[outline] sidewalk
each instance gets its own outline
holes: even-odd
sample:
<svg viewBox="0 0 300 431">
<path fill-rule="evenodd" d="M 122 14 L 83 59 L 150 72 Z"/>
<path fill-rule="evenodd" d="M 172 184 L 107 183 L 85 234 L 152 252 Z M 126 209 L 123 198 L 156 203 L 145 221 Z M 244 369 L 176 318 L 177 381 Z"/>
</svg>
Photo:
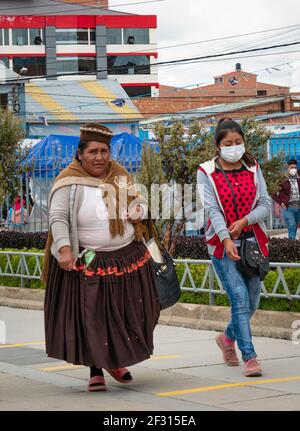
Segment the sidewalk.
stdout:
<svg viewBox="0 0 300 431">
<path fill-rule="evenodd" d="M 6 345 L 0 345 L 0 410 L 87 410 L 117 411 L 121 410 L 164 411 L 195 411 L 282 410 L 300 410 L 300 344 L 294 344 L 290 341 L 256 337 L 253 339 L 264 371 L 263 377 L 250 379 L 243 377 L 242 367 L 229 367 L 223 364 L 220 352 L 214 341 L 216 332 L 159 325 L 155 330 L 155 351 L 150 359 L 130 368 L 135 382 L 126 386 L 114 381 L 110 376 L 106 376 L 108 391 L 104 393 L 87 393 L 86 388 L 89 370 L 85 367 L 75 367 L 70 364 L 47 357 L 44 350 L 44 337 L 43 312 L 35 310 L 25 310 L 0 306 L 0 320 L 6 323 L 7 335 Z"/>
</svg>

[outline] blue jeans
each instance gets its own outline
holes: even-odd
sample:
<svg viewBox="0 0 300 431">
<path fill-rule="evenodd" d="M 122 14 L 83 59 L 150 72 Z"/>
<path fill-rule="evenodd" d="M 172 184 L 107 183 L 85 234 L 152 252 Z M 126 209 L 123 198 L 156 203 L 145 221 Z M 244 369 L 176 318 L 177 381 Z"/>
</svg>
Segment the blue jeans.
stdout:
<svg viewBox="0 0 300 431">
<path fill-rule="evenodd" d="M 213 256 L 211 258 L 215 271 L 228 295 L 231 306 L 231 320 L 225 331 L 225 335 L 232 340 L 236 340 L 244 361 L 246 361 L 257 356 L 252 343 L 252 337 L 250 323 L 250 319 L 257 309 L 260 302 L 261 282 L 259 277 L 249 278 L 237 270 L 236 262 L 232 260 L 225 255 L 224 259 L 219 259 Z"/>
<path fill-rule="evenodd" d="M 298 225 L 300 221 L 300 209 L 291 207 L 290 208 L 284 209 L 283 212 L 283 216 L 287 225 L 288 229 L 288 238 L 294 240 L 296 239 L 297 229 Z"/>
</svg>

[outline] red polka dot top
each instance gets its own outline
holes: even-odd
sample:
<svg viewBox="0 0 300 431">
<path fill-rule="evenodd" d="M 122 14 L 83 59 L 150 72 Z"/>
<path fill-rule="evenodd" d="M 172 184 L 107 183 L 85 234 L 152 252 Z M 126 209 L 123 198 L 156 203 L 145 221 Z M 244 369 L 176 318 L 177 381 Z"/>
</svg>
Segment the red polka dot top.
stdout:
<svg viewBox="0 0 300 431">
<path fill-rule="evenodd" d="M 247 215 L 251 210 L 252 205 L 256 195 L 256 187 L 254 181 L 254 173 L 247 170 L 245 166 L 243 166 L 239 169 L 231 170 L 225 170 L 227 176 L 232 185 L 236 198 L 237 208 L 239 217 L 238 220 L 234 208 L 232 193 L 223 174 L 218 167 L 212 175 L 214 181 L 217 189 L 220 201 L 225 212 L 227 227 L 230 227 L 231 224 Z M 250 232 L 253 230 L 252 225 L 244 227 L 243 232 Z"/>
</svg>

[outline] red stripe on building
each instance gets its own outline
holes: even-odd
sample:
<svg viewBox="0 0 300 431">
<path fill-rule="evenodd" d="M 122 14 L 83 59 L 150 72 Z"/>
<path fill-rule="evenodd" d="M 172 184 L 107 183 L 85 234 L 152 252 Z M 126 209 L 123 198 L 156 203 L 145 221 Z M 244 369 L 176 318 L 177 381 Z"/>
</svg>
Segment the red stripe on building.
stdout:
<svg viewBox="0 0 300 431">
<path fill-rule="evenodd" d="M 55 24 L 57 28 L 95 28 L 96 26 L 96 17 L 94 16 L 56 16 L 55 18 L 56 22 Z"/>
<path fill-rule="evenodd" d="M 87 27 L 94 28 L 98 25 L 103 25 L 112 28 L 157 28 L 157 17 L 153 15 L 146 15 L 142 16 L 138 15 L 122 16 L 114 16 L 104 15 L 92 16 L 63 15 L 59 16 L 0 16 L 0 28 L 39 28 L 47 26 L 55 26 L 59 28 L 85 28 Z"/>
<path fill-rule="evenodd" d="M 103 25 L 110 28 L 157 28 L 157 17 L 153 15 L 143 16 L 136 15 L 124 16 L 110 16 L 108 15 L 104 16 L 96 16 L 96 25 Z"/>
<path fill-rule="evenodd" d="M 41 28 L 45 27 L 45 17 L 33 16 L 0 16 L 0 27 L 3 28 Z"/>
</svg>

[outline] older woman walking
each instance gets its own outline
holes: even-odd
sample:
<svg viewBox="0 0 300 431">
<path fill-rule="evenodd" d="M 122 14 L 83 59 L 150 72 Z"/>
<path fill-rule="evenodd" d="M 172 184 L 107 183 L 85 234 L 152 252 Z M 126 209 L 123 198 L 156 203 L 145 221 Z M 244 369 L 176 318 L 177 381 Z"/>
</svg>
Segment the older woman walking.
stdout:
<svg viewBox="0 0 300 431">
<path fill-rule="evenodd" d="M 107 390 L 103 372 L 103 368 L 120 383 L 130 383 L 133 379 L 127 367 L 148 359 L 153 352 L 153 332 L 159 318 L 160 306 L 150 262 L 151 257 L 143 239 L 147 240 L 155 234 L 151 220 L 147 219 L 147 204 L 136 191 L 130 175 L 121 165 L 110 159 L 110 143 L 113 133 L 104 126 L 92 122 L 81 127 L 80 141 L 75 159 L 57 178 L 50 194 L 50 230 L 47 242 L 43 278 L 46 283 L 45 312 L 46 351 L 49 356 L 75 364 L 90 367 L 89 391 Z"/>
</svg>

